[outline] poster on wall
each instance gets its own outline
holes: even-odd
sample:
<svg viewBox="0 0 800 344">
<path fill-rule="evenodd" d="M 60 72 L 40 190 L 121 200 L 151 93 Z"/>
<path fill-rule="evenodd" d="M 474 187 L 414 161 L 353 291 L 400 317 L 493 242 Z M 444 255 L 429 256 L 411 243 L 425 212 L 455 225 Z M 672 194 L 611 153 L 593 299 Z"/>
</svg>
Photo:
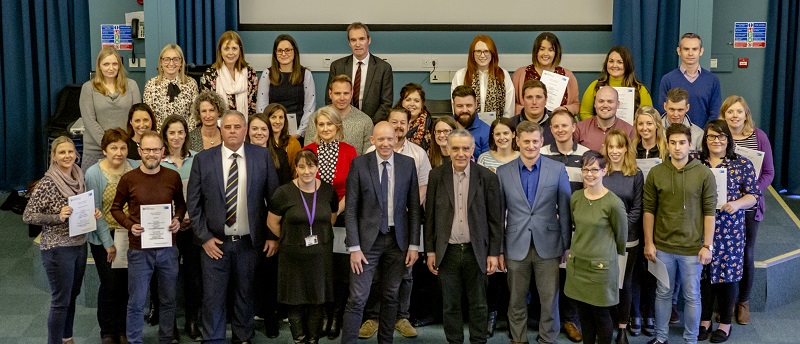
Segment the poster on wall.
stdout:
<svg viewBox="0 0 800 344">
<path fill-rule="evenodd" d="M 767 22 L 735 22 L 734 29 L 734 48 L 766 48 L 766 38 Z"/>
<path fill-rule="evenodd" d="M 132 39 L 132 33 L 131 26 L 127 25 L 103 24 L 101 27 L 101 42 L 103 47 L 112 46 L 119 50 L 132 50 L 133 46 Z"/>
</svg>

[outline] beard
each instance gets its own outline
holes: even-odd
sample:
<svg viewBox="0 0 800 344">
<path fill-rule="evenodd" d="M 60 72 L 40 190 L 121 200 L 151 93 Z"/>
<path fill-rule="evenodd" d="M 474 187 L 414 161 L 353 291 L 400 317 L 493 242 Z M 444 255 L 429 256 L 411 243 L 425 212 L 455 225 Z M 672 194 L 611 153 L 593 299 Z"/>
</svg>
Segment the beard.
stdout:
<svg viewBox="0 0 800 344">
<path fill-rule="evenodd" d="M 152 170 L 159 166 L 160 164 L 160 160 L 158 159 L 143 159 L 142 162 L 143 165 L 148 169 Z"/>
<path fill-rule="evenodd" d="M 457 121 L 462 127 L 466 129 L 472 125 L 475 119 L 477 113 L 473 113 L 469 114 L 469 117 L 465 118 L 461 115 L 465 115 L 465 113 L 461 113 L 456 116 Z"/>
</svg>

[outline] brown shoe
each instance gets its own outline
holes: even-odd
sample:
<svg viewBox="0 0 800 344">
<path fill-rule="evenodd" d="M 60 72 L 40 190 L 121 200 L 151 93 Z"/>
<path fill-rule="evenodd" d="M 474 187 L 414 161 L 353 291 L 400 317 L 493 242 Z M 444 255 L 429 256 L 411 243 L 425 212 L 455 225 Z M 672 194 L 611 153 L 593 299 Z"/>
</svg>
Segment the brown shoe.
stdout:
<svg viewBox="0 0 800 344">
<path fill-rule="evenodd" d="M 750 323 L 749 300 L 744 302 L 738 302 L 736 308 L 736 313 L 737 323 L 741 325 L 746 325 Z"/>
<path fill-rule="evenodd" d="M 577 343 L 582 341 L 582 335 L 580 331 L 577 327 L 575 323 L 571 322 L 565 322 L 563 325 L 563 329 L 568 339 L 573 342 Z"/>
<path fill-rule="evenodd" d="M 360 328 L 358 337 L 361 339 L 366 339 L 370 338 L 375 335 L 378 329 L 378 321 L 369 319 L 365 321 Z"/>
<path fill-rule="evenodd" d="M 417 337 L 417 332 L 415 328 L 411 324 L 408 319 L 400 319 L 396 321 L 395 328 L 403 337 L 408 338 L 412 338 Z"/>
</svg>

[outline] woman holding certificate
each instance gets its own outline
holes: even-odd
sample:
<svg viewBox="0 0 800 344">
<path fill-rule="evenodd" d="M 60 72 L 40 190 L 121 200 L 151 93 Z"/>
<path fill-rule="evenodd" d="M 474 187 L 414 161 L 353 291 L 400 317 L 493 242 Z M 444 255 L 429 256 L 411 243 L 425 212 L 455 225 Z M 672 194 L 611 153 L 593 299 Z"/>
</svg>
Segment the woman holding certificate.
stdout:
<svg viewBox="0 0 800 344">
<path fill-rule="evenodd" d="M 559 105 L 566 107 L 573 115 L 578 114 L 579 108 L 578 94 L 579 90 L 577 81 L 573 73 L 568 69 L 560 66 L 562 54 L 562 49 L 557 36 L 550 32 L 543 32 L 536 37 L 532 51 L 532 64 L 527 66 L 518 68 L 514 73 L 512 77 L 513 85 L 517 91 L 515 97 L 515 113 L 519 113 L 523 108 L 522 101 L 524 96 L 522 92 L 522 87 L 525 82 L 532 79 L 540 80 L 545 71 L 551 72 L 568 78 L 568 82 L 563 96 Z M 548 109 L 552 111 L 556 109 Z"/>
<path fill-rule="evenodd" d="M 716 212 L 716 221 L 713 239 L 711 245 L 712 259 L 710 264 L 704 266 L 701 276 L 701 291 L 702 309 L 698 340 L 704 340 L 710 336 L 712 344 L 727 341 L 731 331 L 731 320 L 735 302 L 737 298 L 737 283 L 741 280 L 743 272 L 743 258 L 745 243 L 745 234 L 746 210 L 756 205 L 762 194 L 757 184 L 755 169 L 749 160 L 735 152 L 732 136 L 724 120 L 718 119 L 706 124 L 699 160 L 708 167 L 726 169 L 727 200 L 717 200 L 718 204 L 723 204 Z M 715 299 L 719 318 L 719 328 L 710 334 Z"/>
<path fill-rule="evenodd" d="M 754 125 L 750 109 L 743 97 L 731 95 L 723 103 L 720 110 L 720 118 L 725 120 L 730 130 L 735 146 L 757 151 L 763 153 L 763 161 L 760 168 L 756 171 L 758 186 L 762 193 L 766 192 L 774 177 L 773 155 L 770 143 L 765 133 Z M 754 250 L 759 224 L 763 219 L 765 208 L 765 202 L 763 197 L 759 197 L 758 206 L 745 210 L 745 216 L 746 238 L 744 252 L 744 266 L 742 278 L 739 284 L 739 291 L 736 312 L 737 323 L 744 325 L 749 324 L 750 320 L 749 304 L 750 292 L 753 284 L 754 272 Z"/>
<path fill-rule="evenodd" d="M 295 343 L 317 343 L 321 332 L 324 308 L 324 304 L 333 301 L 333 234 L 332 225 L 336 219 L 338 207 L 338 198 L 333 186 L 316 178 L 319 168 L 318 157 L 311 150 L 301 150 L 296 157 L 295 164 L 296 179 L 278 188 L 271 199 L 267 223 L 270 230 L 280 238 L 278 274 L 278 302 L 288 305 L 288 315 L 292 336 Z"/>
<path fill-rule="evenodd" d="M 634 104 L 633 111 L 637 110 L 641 106 L 649 105 L 652 106 L 652 99 L 646 88 L 638 79 L 635 74 L 634 69 L 633 57 L 628 48 L 624 46 L 613 46 L 607 55 L 599 79 L 592 82 L 586 90 L 581 101 L 580 112 L 581 121 L 587 119 L 594 115 L 594 105 L 595 95 L 598 89 L 603 86 L 622 87 L 634 88 Z"/>
<path fill-rule="evenodd" d="M 516 114 L 514 110 L 514 86 L 511 81 L 511 77 L 507 71 L 499 66 L 499 58 L 496 46 L 493 40 L 488 35 L 477 35 L 473 40 L 470 46 L 466 68 L 458 70 L 452 80 L 451 87 L 451 92 L 458 86 L 462 85 L 471 86 L 475 93 L 479 113 L 484 112 L 493 112 L 498 117 L 512 117 Z"/>
<path fill-rule="evenodd" d="M 26 223 L 43 226 L 40 241 L 41 257 L 49 283 L 52 297 L 48 320 L 48 344 L 72 343 L 76 298 L 79 294 L 85 270 L 87 257 L 86 238 L 84 234 L 70 236 L 70 219 L 74 209 L 68 205 L 68 197 L 79 195 L 87 191 L 82 170 L 76 163 L 78 158 L 75 146 L 70 138 L 62 136 L 55 139 L 51 146 L 50 165 L 44 176 L 37 184 L 23 214 L 23 219 Z M 95 208 L 93 214 L 95 219 L 101 218 L 101 212 Z"/>
</svg>

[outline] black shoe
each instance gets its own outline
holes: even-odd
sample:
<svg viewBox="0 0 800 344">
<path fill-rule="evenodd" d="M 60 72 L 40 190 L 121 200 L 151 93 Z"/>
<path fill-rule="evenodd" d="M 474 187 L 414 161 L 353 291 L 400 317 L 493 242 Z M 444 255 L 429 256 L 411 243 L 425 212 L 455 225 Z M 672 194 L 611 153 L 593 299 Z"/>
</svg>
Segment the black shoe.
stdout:
<svg viewBox="0 0 800 344">
<path fill-rule="evenodd" d="M 279 326 L 277 318 L 273 315 L 274 316 L 267 316 L 264 320 L 265 331 L 265 335 L 269 338 L 277 338 L 279 335 Z"/>
<path fill-rule="evenodd" d="M 497 313 L 496 311 L 492 311 L 488 313 L 488 325 L 487 334 L 490 339 L 492 337 L 496 326 L 496 321 Z"/>
<path fill-rule="evenodd" d="M 652 318 L 646 318 L 645 321 L 644 325 L 642 328 L 642 333 L 647 336 L 651 337 L 654 336 L 654 319 Z"/>
<path fill-rule="evenodd" d="M 635 337 L 641 335 L 642 322 L 642 318 L 631 318 L 627 328 L 629 335 Z"/>
<path fill-rule="evenodd" d="M 327 337 L 329 340 L 333 340 L 337 338 L 339 336 L 341 329 L 341 321 L 335 317 L 331 320 L 329 320 L 329 327 L 330 325 L 328 332 Z"/>
<path fill-rule="evenodd" d="M 201 333 L 198 326 L 196 322 L 187 322 L 185 326 L 185 331 L 190 340 L 194 342 L 197 342 L 201 340 Z"/>
<path fill-rule="evenodd" d="M 677 309 L 677 306 L 673 304 L 670 318 L 669 323 L 672 324 L 676 324 L 680 322 L 680 316 Z"/>
<path fill-rule="evenodd" d="M 725 331 L 718 328 L 718 329 L 714 331 L 711 337 L 710 342 L 713 343 L 722 343 L 728 340 L 730 333 L 725 333 Z M 732 328 L 728 330 L 730 332 Z"/>
<path fill-rule="evenodd" d="M 710 330 L 704 326 L 700 325 L 699 328 L 697 339 L 699 341 L 704 341 L 708 339 L 709 338 L 709 334 L 708 330 Z"/>
<path fill-rule="evenodd" d="M 537 319 L 530 316 L 527 319 L 527 328 L 530 330 L 537 331 L 538 333 L 539 327 L 539 322 Z"/>
<path fill-rule="evenodd" d="M 663 342 L 658 340 L 657 338 L 653 338 L 653 339 L 647 342 L 647 344 L 668 344 L 668 342 L 667 341 L 663 341 Z"/>
<path fill-rule="evenodd" d="M 629 344 L 629 343 L 626 330 L 623 328 L 618 328 L 617 331 L 616 344 Z"/>
<path fill-rule="evenodd" d="M 427 316 L 423 318 L 410 320 L 412 325 L 416 328 L 419 327 L 423 327 L 431 325 L 436 323 L 435 318 L 431 316 Z"/>
<path fill-rule="evenodd" d="M 175 322 L 173 328 L 173 336 L 172 343 L 175 344 L 179 344 L 180 342 L 180 332 L 177 325 L 177 322 Z"/>
</svg>

